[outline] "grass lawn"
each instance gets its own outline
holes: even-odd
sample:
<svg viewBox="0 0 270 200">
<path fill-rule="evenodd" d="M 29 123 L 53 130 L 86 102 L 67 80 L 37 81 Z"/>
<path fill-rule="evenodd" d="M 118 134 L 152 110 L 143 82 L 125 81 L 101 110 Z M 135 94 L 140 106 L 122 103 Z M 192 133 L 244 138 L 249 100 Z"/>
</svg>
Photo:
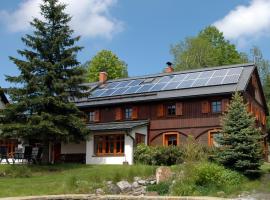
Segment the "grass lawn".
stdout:
<svg viewBox="0 0 270 200">
<path fill-rule="evenodd" d="M 54 194 L 83 193 L 89 193 L 94 192 L 96 188 L 104 187 L 106 181 L 110 180 L 116 182 L 123 179 L 131 181 L 136 176 L 147 177 L 155 174 L 155 167 L 151 166 L 135 165 L 131 166 L 117 165 L 94 165 L 72 164 L 60 164 L 62 165 L 40 166 L 10 165 L 0 165 L 0 197 L 17 196 L 37 195 Z"/>
<path fill-rule="evenodd" d="M 144 165 L 134 165 L 130 166 L 120 165 L 95 165 L 73 164 L 59 164 L 57 165 L 46 165 L 42 166 L 28 165 L 0 165 L 0 197 L 17 196 L 40 195 L 65 194 L 72 193 L 94 193 L 95 189 L 100 188 L 104 188 L 106 192 L 106 181 L 110 181 L 117 182 L 121 180 L 125 180 L 132 181 L 135 176 L 146 177 L 154 175 L 156 167 Z M 197 195 L 220 196 L 227 197 L 236 196 L 244 191 L 256 191 L 256 193 L 270 193 L 270 163 L 265 163 L 262 167 L 263 175 L 260 179 L 254 180 L 249 180 L 245 177 L 240 183 L 233 186 L 225 184 L 218 188 L 212 188 L 217 185 L 210 185 L 206 182 L 203 187 L 199 187 L 192 191 L 190 189 L 191 183 L 189 183 L 192 179 L 191 177 L 187 176 L 183 183 L 177 181 L 172 191 L 168 191 L 167 195 L 178 195 L 177 190 L 182 189 L 185 195 Z M 183 165 L 172 166 L 172 170 L 176 172 L 176 180 L 178 175 L 177 174 L 183 170 Z M 162 191 L 168 187 L 165 185 L 157 185 L 160 191 Z M 212 179 L 207 176 L 205 180 Z M 171 187 L 171 182 L 167 185 Z M 220 195 L 220 191 L 225 193 Z M 188 171 L 184 172 L 188 175 Z M 194 173 L 191 169 L 191 173 L 194 174 Z M 194 165 L 201 165 L 198 163 Z"/>
</svg>

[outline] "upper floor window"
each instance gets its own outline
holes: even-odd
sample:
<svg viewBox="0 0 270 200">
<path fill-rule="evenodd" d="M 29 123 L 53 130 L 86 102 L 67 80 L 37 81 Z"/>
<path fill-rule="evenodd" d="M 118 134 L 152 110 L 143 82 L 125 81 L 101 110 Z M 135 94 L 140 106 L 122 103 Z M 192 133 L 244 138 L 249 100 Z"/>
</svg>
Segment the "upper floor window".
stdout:
<svg viewBox="0 0 270 200">
<path fill-rule="evenodd" d="M 211 105 L 213 106 L 211 106 L 212 108 L 212 112 L 215 113 L 221 112 L 221 101 L 213 101 Z"/>
<path fill-rule="evenodd" d="M 167 114 L 168 116 L 172 116 L 176 115 L 176 105 L 175 104 L 171 104 L 167 106 Z"/>
<path fill-rule="evenodd" d="M 88 116 L 89 118 L 89 122 L 94 122 L 95 120 L 95 112 L 94 111 L 90 111 Z"/>
<path fill-rule="evenodd" d="M 132 119 L 132 110 L 133 112 L 132 108 L 125 108 L 125 119 Z"/>
</svg>

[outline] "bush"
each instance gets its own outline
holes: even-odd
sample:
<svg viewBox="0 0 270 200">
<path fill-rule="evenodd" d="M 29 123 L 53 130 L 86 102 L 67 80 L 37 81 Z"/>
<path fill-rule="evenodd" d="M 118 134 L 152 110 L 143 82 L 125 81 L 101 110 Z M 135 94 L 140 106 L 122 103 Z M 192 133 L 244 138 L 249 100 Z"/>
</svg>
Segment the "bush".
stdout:
<svg viewBox="0 0 270 200">
<path fill-rule="evenodd" d="M 18 178 L 25 178 L 30 177 L 32 176 L 32 172 L 29 166 L 23 165 L 8 165 L 4 168 L 1 168 L 0 171 L 1 176 L 7 177 Z"/>
<path fill-rule="evenodd" d="M 222 166 L 212 163 L 207 162 L 198 163 L 186 164 L 182 170 L 182 173 L 184 170 L 184 176 L 177 177 L 175 183 L 171 189 L 173 195 L 216 195 L 217 192 L 222 191 L 225 193 L 229 193 L 233 191 L 237 191 L 245 179 L 245 177 L 237 172 L 230 170 L 226 169 Z"/>
<path fill-rule="evenodd" d="M 161 183 L 154 185 L 148 185 L 147 187 L 147 191 L 152 191 L 156 192 L 160 195 L 165 195 L 169 193 L 169 191 L 171 183 L 167 182 L 161 182 Z"/>
<path fill-rule="evenodd" d="M 162 146 L 151 147 L 144 144 L 139 144 L 136 148 L 134 154 L 134 159 L 135 163 L 145 164 L 150 165 L 166 165 L 168 166 L 176 164 L 182 163 L 183 159 L 182 161 L 183 153 L 181 147 L 177 146 L 170 146 L 166 147 Z"/>
</svg>

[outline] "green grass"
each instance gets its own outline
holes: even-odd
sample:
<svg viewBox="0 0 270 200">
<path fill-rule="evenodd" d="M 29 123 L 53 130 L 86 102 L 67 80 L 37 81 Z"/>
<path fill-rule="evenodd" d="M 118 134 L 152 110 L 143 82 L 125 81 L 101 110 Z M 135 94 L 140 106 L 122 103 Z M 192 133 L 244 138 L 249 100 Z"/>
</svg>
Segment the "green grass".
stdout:
<svg viewBox="0 0 270 200">
<path fill-rule="evenodd" d="M 99 165 L 61 164 L 63 165 L 39 166 L 6 165 L 0 165 L 0 197 L 14 196 L 18 196 L 54 194 L 83 193 L 92 193 L 96 188 L 105 187 L 105 181 L 111 180 L 115 182 L 124 179 L 131 181 L 134 176 L 147 177 L 153 175 L 155 171 L 155 167 L 151 166 L 135 165 L 131 166 L 119 165 Z"/>
</svg>

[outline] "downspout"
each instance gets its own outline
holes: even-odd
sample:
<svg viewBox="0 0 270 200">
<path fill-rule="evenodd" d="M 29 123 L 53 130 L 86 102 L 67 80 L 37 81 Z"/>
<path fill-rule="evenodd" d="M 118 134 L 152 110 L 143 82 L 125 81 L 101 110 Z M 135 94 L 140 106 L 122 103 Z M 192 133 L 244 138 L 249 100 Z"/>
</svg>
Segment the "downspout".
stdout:
<svg viewBox="0 0 270 200">
<path fill-rule="evenodd" d="M 125 131 L 127 136 L 129 136 L 132 140 L 133 144 L 132 151 L 132 163 L 133 163 L 134 149 L 136 146 L 135 139 L 130 133 L 132 129 L 129 129 Z"/>
</svg>

